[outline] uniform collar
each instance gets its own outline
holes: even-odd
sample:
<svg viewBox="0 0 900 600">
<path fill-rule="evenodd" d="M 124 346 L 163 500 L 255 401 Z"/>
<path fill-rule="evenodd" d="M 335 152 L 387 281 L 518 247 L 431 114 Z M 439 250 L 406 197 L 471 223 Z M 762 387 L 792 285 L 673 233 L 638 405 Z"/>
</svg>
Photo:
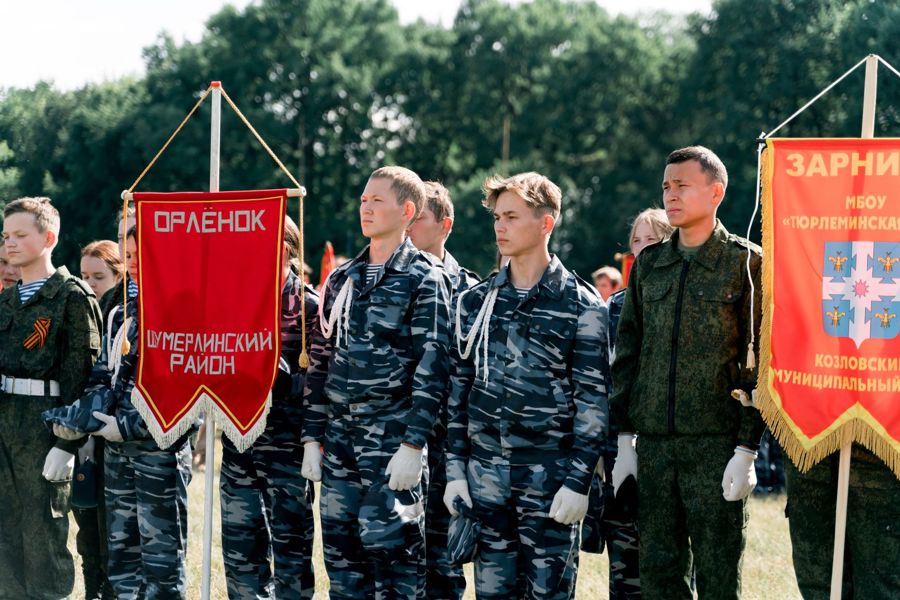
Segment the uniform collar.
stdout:
<svg viewBox="0 0 900 600">
<path fill-rule="evenodd" d="M 562 264 L 556 255 L 551 255 L 551 260 L 537 285 L 539 289 L 539 293 L 544 293 L 555 299 L 560 297 L 562 293 L 562 288 L 565 280 L 566 272 Z M 509 278 L 509 263 L 498 272 L 491 285 L 492 288 L 496 287 L 500 287 L 507 284 L 512 288 L 512 284 Z"/>
<path fill-rule="evenodd" d="M 444 254 L 443 265 L 448 274 L 455 281 L 458 277 L 460 273 L 460 268 L 459 264 L 449 251 L 445 250 Z"/>
<path fill-rule="evenodd" d="M 59 291 L 62 287 L 66 279 L 70 277 L 70 273 L 65 266 L 61 266 L 54 272 L 28 302 L 32 302 L 35 297 L 53 298 Z M 19 293 L 8 294 L 6 298 L 6 302 L 14 305 L 21 305 Z M 21 283 L 21 279 L 16 287 L 10 289 L 17 289 Z"/>
<path fill-rule="evenodd" d="M 699 248 L 692 261 L 710 270 L 715 270 L 725 246 L 729 233 L 717 218 L 715 228 L 707 241 Z M 685 260 L 678 248 L 678 241 L 680 232 L 677 228 L 668 242 L 664 243 L 662 252 L 655 262 L 655 266 L 666 266 Z"/>
<path fill-rule="evenodd" d="M 352 260 L 347 270 L 348 276 L 354 280 L 354 285 L 361 289 L 360 294 L 364 294 L 377 285 L 388 270 L 396 272 L 406 272 L 414 258 L 419 252 L 407 237 L 394 251 L 384 264 L 384 268 L 379 271 L 371 285 L 366 285 L 365 269 L 368 261 L 370 246 L 368 245 Z"/>
</svg>

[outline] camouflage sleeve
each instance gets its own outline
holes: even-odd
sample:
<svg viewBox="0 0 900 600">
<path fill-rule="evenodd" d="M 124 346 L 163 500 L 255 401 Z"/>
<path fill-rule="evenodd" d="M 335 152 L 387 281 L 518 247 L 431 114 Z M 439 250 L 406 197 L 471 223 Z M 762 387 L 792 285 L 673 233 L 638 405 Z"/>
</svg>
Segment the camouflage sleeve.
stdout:
<svg viewBox="0 0 900 600">
<path fill-rule="evenodd" d="M 465 480 L 469 453 L 468 422 L 468 399 L 475 377 L 475 370 L 472 360 L 463 359 L 460 355 L 455 336 L 450 345 L 450 392 L 447 411 L 448 445 L 446 453 L 446 467 L 447 481 Z M 464 324 L 466 312 L 462 306 L 459 317 Z M 455 323 L 457 316 L 454 311 L 451 322 Z"/>
<path fill-rule="evenodd" d="M 638 372 L 640 353 L 643 335 L 640 299 L 641 290 L 639 272 L 640 260 L 633 264 L 617 328 L 614 360 L 611 367 L 612 385 L 613 389 L 609 399 L 609 406 L 612 419 L 617 425 L 621 433 L 635 433 L 635 428 L 628 416 L 631 390 Z"/>
<path fill-rule="evenodd" d="M 116 400 L 116 410 L 115 415 L 120 432 L 125 441 L 141 440 L 150 439 L 151 435 L 143 419 L 131 401 L 131 394 L 136 381 L 139 345 L 138 340 L 139 327 L 136 318 L 131 324 L 128 333 L 128 337 L 132 351 L 121 359 L 116 382 L 112 390 Z"/>
<path fill-rule="evenodd" d="M 570 467 L 565 486 L 580 494 L 588 493 L 596 464 L 606 438 L 609 420 L 607 396 L 608 390 L 608 322 L 607 309 L 599 299 L 591 299 L 578 318 L 572 361 L 573 398 L 575 406 L 574 430 L 575 438 L 570 457 Z"/>
<path fill-rule="evenodd" d="M 450 282 L 443 269 L 432 266 L 420 284 L 414 303 L 411 320 L 412 348 L 416 364 L 412 385 L 412 406 L 406 422 L 405 443 L 420 448 L 424 447 L 439 415 L 445 394 L 449 368 L 448 361 L 450 310 Z"/>
<path fill-rule="evenodd" d="M 320 326 L 318 318 L 312 318 L 313 326 L 310 335 L 310 342 L 308 350 L 309 358 L 309 366 L 306 373 L 303 392 L 303 415 L 302 438 L 303 443 L 314 441 L 324 442 L 327 419 L 327 405 L 328 401 L 324 391 L 330 359 L 333 351 L 333 338 L 325 338 Z M 323 314 L 327 315 L 330 308 L 328 300 L 334 298 L 333 278 L 329 277 L 319 299 L 323 310 Z"/>
<path fill-rule="evenodd" d="M 59 379 L 61 396 L 60 405 L 68 405 L 80 397 L 85 389 L 92 367 L 100 352 L 100 326 L 101 318 L 98 304 L 93 296 L 86 295 L 81 289 L 77 287 L 69 292 L 66 304 L 64 322 L 59 330 L 63 333 L 60 357 Z"/>
<path fill-rule="evenodd" d="M 765 428 L 765 424 L 757 408 L 740 406 L 740 422 L 738 436 L 738 443 L 757 449 Z M 745 288 L 742 300 L 742 328 L 744 333 L 742 337 L 746 342 L 739 355 L 742 361 L 741 380 L 746 383 L 749 389 L 755 388 L 758 371 L 754 369 L 747 369 L 743 363 L 747 349 L 746 345 L 750 342 L 751 291 L 749 281 Z M 754 345 L 753 350 L 759 362 L 759 343 L 760 327 L 762 316 L 762 292 L 760 275 L 761 259 L 758 254 L 754 254 L 751 261 L 751 268 L 753 288 L 753 311 Z M 742 254 L 741 268 L 746 278 L 746 254 Z"/>
</svg>

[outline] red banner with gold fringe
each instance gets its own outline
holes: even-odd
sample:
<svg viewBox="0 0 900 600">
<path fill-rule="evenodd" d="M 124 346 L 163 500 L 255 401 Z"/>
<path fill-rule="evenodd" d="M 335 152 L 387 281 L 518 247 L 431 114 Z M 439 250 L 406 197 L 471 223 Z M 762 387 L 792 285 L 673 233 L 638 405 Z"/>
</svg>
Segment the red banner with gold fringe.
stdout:
<svg viewBox="0 0 900 600">
<path fill-rule="evenodd" d="M 764 155 L 762 176 L 764 305 L 762 329 L 759 404 L 765 420 L 794 462 L 804 471 L 851 440 L 872 449 L 900 478 L 900 249 L 900 139 L 768 139 Z"/>
<path fill-rule="evenodd" d="M 205 193 L 135 193 L 139 273 L 139 366 L 132 399 L 160 447 L 168 447 L 192 426 L 200 412 L 215 412 L 218 424 L 239 450 L 247 449 L 264 429 L 280 354 L 280 282 L 286 189 Z"/>
</svg>

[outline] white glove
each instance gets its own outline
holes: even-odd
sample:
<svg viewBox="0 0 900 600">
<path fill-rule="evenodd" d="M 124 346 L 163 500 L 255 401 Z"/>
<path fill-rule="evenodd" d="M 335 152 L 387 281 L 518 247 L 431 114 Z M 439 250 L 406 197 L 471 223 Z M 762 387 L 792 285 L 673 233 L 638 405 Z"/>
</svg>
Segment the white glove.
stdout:
<svg viewBox="0 0 900 600">
<path fill-rule="evenodd" d="M 728 501 L 737 501 L 748 497 L 756 486 L 757 480 L 754 463 L 757 453 L 752 450 L 739 446 L 734 450 L 734 455 L 727 464 L 722 481 L 723 497 Z"/>
<path fill-rule="evenodd" d="M 93 417 L 104 423 L 102 428 L 92 434 L 102 437 L 111 442 L 122 442 L 123 438 L 116 419 L 115 417 L 98 411 L 93 411 L 92 413 Z"/>
<path fill-rule="evenodd" d="M 74 469 L 75 457 L 74 455 L 59 448 L 51 448 L 46 457 L 42 472 L 45 479 L 52 482 L 58 482 L 70 480 Z"/>
<path fill-rule="evenodd" d="M 580 494 L 563 485 L 554 496 L 548 516 L 561 524 L 568 525 L 581 521 L 584 517 L 587 511 L 589 502 L 587 494 Z"/>
<path fill-rule="evenodd" d="M 88 439 L 82 447 L 78 451 L 78 459 L 80 465 L 88 461 L 94 461 L 95 442 L 93 437 L 89 435 Z"/>
<path fill-rule="evenodd" d="M 755 387 L 749 397 L 745 391 L 740 389 L 736 389 L 731 392 L 732 397 L 740 402 L 744 407 L 753 408 L 758 408 L 757 399 L 757 390 Z"/>
<path fill-rule="evenodd" d="M 445 487 L 443 498 L 444 503 L 452 517 L 457 516 L 458 512 L 453 505 L 456 498 L 460 497 L 467 506 L 472 508 L 473 504 L 469 492 L 467 480 L 464 479 L 460 480 L 448 481 Z"/>
<path fill-rule="evenodd" d="M 323 460 L 320 442 L 312 441 L 304 443 L 304 452 L 301 470 L 302 476 L 310 481 L 317 482 L 321 481 L 322 475 L 322 464 Z"/>
<path fill-rule="evenodd" d="M 76 440 L 88 435 L 85 433 L 79 432 L 59 424 L 54 423 L 52 426 L 52 430 L 55 436 L 68 441 Z"/>
<path fill-rule="evenodd" d="M 605 468 L 604 459 L 602 455 L 599 458 L 595 468 L 595 473 L 599 476 L 601 481 L 605 481 L 605 471 L 604 466 Z"/>
<path fill-rule="evenodd" d="M 620 434 L 617 439 L 618 450 L 617 455 L 612 471 L 612 481 L 614 489 L 614 494 L 617 493 L 620 486 L 628 476 L 632 476 L 637 480 L 637 471 L 636 436 L 633 434 Z"/>
<path fill-rule="evenodd" d="M 385 475 L 390 477 L 389 488 L 396 491 L 410 490 L 421 481 L 423 468 L 422 461 L 422 450 L 413 448 L 402 443 L 389 462 L 385 470 Z"/>
</svg>

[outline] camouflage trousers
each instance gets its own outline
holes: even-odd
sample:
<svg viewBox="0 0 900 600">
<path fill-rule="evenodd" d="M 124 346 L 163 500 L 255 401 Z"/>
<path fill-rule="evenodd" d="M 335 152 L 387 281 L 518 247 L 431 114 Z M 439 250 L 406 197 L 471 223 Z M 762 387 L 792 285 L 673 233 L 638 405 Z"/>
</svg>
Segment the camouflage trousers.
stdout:
<svg viewBox="0 0 900 600">
<path fill-rule="evenodd" d="M 314 530 L 312 507 L 314 488 L 300 474 L 304 449 L 299 439 L 299 427 L 294 431 L 281 431 L 274 408 L 266 429 L 250 449 L 240 454 L 224 436 L 220 484 L 223 559 L 229 598 L 268 600 L 311 599 L 315 591 L 312 557 Z"/>
<path fill-rule="evenodd" d="M 402 422 L 402 415 L 395 415 L 394 419 L 364 419 L 348 416 L 342 416 L 329 420 L 326 433 L 320 503 L 324 556 L 326 568 L 330 581 L 329 596 L 331 600 L 369 600 L 424 599 L 425 565 L 424 535 L 410 550 L 412 558 L 388 564 L 365 551 L 361 543 L 359 518 L 361 502 L 369 488 L 386 480 L 384 471 L 390 459 L 400 446 L 405 428 Z"/>
<path fill-rule="evenodd" d="M 186 442 L 177 449 L 160 450 L 152 441 L 142 442 L 107 443 L 105 447 L 105 498 L 106 502 L 109 558 L 108 567 L 109 580 L 119 600 L 183 600 L 186 596 L 186 548 L 188 528 L 187 488 L 191 478 L 191 446 Z"/>
<path fill-rule="evenodd" d="M 621 502 L 615 498 L 613 485 L 595 476 L 591 484 L 588 512 L 582 524 L 581 551 L 601 554 L 606 549 L 609 562 L 609 600 L 635 600 L 640 598 L 639 556 L 639 540 L 637 524 L 633 516 L 627 513 Z"/>
<path fill-rule="evenodd" d="M 94 461 L 96 466 L 96 488 L 98 503 L 96 508 L 79 509 L 73 507 L 72 512 L 78 527 L 76 535 L 76 548 L 82 559 L 82 569 L 85 591 L 85 598 L 90 600 L 115 597 L 109 585 L 107 571 L 108 555 L 103 475 L 104 471 L 104 438 L 95 437 Z"/>
<path fill-rule="evenodd" d="M 0 392 L 0 525 L 0 599 L 7 600 L 67 598 L 74 586 L 74 562 L 67 545 L 70 482 L 50 483 L 42 477 L 44 461 L 55 439 L 40 418 L 41 412 L 55 406 L 55 399 L 10 395 Z"/>
<path fill-rule="evenodd" d="M 563 525 L 548 517 L 553 498 L 565 480 L 569 463 L 568 458 L 550 459 L 541 464 L 525 465 L 494 464 L 490 461 L 469 457 L 467 479 L 473 503 L 482 523 L 475 562 L 475 589 L 477 598 L 487 600 L 566 600 L 574 597 L 579 547 L 579 524 Z"/>
<path fill-rule="evenodd" d="M 691 564 L 696 568 L 696 588 L 700 599 L 713 598 L 719 600 L 740 598 L 741 572 L 748 515 L 745 501 L 729 502 L 723 498 L 721 483 L 725 467 L 733 455 L 736 443 L 732 436 L 657 436 L 639 435 L 637 444 L 638 462 L 638 525 L 640 532 L 640 579 L 642 596 L 646 599 L 691 599 Z"/>
<path fill-rule="evenodd" d="M 450 515 L 443 501 L 443 495 L 446 484 L 446 474 L 445 455 L 443 449 L 446 438 L 446 429 L 441 429 L 433 434 L 428 443 L 429 480 L 427 493 L 425 522 L 426 532 L 426 596 L 428 600 L 461 600 L 466 588 L 466 582 L 462 567 L 455 567 L 449 564 L 447 553 L 447 539 Z"/>
<path fill-rule="evenodd" d="M 900 598 L 900 483 L 889 469 L 875 457 L 854 447 L 851 463 L 844 559 L 842 600 L 883 600 Z M 837 453 L 815 466 L 807 474 L 801 474 L 789 460 L 785 460 L 785 472 L 788 491 L 787 509 L 793 553 L 793 563 L 800 591 L 805 600 L 829 599 L 833 551 L 839 457 Z"/>
</svg>

